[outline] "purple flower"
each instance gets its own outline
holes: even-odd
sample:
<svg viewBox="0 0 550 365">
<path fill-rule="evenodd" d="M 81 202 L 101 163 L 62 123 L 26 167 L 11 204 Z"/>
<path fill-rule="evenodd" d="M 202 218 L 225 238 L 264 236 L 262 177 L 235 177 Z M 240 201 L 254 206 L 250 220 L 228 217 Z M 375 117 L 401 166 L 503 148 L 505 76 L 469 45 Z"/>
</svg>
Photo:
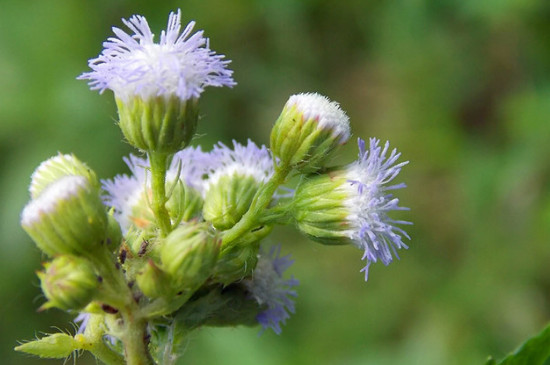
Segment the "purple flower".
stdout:
<svg viewBox="0 0 550 365">
<path fill-rule="evenodd" d="M 409 210 L 399 206 L 399 199 L 395 198 L 389 191 L 406 187 L 404 183 L 389 185 L 409 161 L 396 163 L 401 154 L 394 149 L 389 153 L 389 142 L 385 143 L 384 147 L 379 146 L 379 139 L 371 138 L 368 150 L 363 139 L 359 139 L 359 159 L 346 167 L 346 175 L 349 182 L 342 187 L 349 193 L 344 203 L 350 212 L 347 218 L 350 225 L 348 233 L 349 237 L 356 246 L 364 250 L 363 259 L 367 259 L 367 265 L 360 271 L 365 272 L 365 281 L 368 277 L 368 269 L 370 264 L 379 260 L 387 265 L 393 260 L 392 253 L 398 258 L 397 249 L 409 247 L 403 242 L 403 237 L 410 238 L 406 232 L 396 225 L 412 224 L 406 221 L 392 219 L 387 215 L 393 210 Z"/>
<path fill-rule="evenodd" d="M 259 305 L 266 306 L 266 310 L 258 314 L 257 319 L 262 327 L 261 333 L 270 327 L 276 334 L 280 334 L 282 330 L 280 323 L 285 323 L 290 316 L 289 312 L 294 314 L 295 308 L 292 298 L 297 296 L 296 291 L 291 288 L 297 286 L 300 282 L 292 276 L 290 279 L 284 279 L 283 274 L 286 269 L 291 266 L 294 260 L 289 259 L 289 255 L 280 257 L 280 245 L 271 248 L 269 254 L 265 255 L 261 250 L 257 265 L 251 279 L 245 281 L 245 285 Z"/>
<path fill-rule="evenodd" d="M 116 97 L 125 101 L 134 96 L 138 96 L 144 99 L 161 96 L 168 97 L 175 96 L 183 100 L 198 98 L 206 86 L 226 86 L 231 87 L 236 84 L 232 77 L 232 71 L 226 68 L 230 61 L 224 60 L 224 55 L 218 55 L 209 48 L 209 40 L 203 36 L 203 31 L 192 33 L 195 22 L 190 22 L 181 33 L 181 10 L 173 12 L 169 15 L 167 29 L 161 32 L 159 43 L 154 43 L 154 36 L 144 16 L 134 15 L 128 20 L 123 19 L 124 24 L 134 33 L 130 35 L 118 28 L 112 27 L 116 37 L 111 37 L 103 44 L 104 48 L 101 54 L 96 58 L 89 60 L 89 66 L 93 71 L 81 74 L 78 79 L 90 80 L 89 84 L 92 89 L 102 92 L 107 89 L 112 89 Z"/>
</svg>

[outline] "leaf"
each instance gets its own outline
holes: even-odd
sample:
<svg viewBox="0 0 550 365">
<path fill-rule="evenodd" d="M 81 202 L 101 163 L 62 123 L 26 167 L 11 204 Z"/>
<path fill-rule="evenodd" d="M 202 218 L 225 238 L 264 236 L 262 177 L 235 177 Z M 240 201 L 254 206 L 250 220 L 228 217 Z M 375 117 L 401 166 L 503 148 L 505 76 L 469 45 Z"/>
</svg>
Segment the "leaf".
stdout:
<svg viewBox="0 0 550 365">
<path fill-rule="evenodd" d="M 38 356 L 42 358 L 67 358 L 71 353 L 79 348 L 78 344 L 72 336 L 62 333 L 55 333 L 57 334 L 50 335 L 37 340 L 25 343 L 16 347 L 14 350 Z"/>
<path fill-rule="evenodd" d="M 527 340 L 520 348 L 499 362 L 497 363 L 494 359 L 490 358 L 485 365 L 542 365 L 550 356 L 550 324 L 543 331 Z"/>
</svg>

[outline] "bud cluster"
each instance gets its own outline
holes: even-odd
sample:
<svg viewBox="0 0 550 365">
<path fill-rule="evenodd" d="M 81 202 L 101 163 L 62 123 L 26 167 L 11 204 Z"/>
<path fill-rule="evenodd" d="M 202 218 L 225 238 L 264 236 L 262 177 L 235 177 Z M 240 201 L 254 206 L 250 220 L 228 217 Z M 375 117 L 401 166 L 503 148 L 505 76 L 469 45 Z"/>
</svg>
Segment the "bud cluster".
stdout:
<svg viewBox="0 0 550 365">
<path fill-rule="evenodd" d="M 135 34 L 131 35 L 114 27 L 115 37 L 109 38 L 102 53 L 88 63 L 93 71 L 82 74 L 94 90 L 112 90 L 118 107 L 119 125 L 127 141 L 141 153 L 124 158 L 130 173 L 99 182 L 94 172 L 72 155 L 58 155 L 42 163 L 32 175 L 30 190 L 31 200 L 21 213 L 21 225 L 49 259 L 38 274 L 47 301 L 40 309 L 56 308 L 78 312 L 92 324 L 83 325 L 74 341 L 68 342 L 73 350 L 87 349 L 99 358 L 108 358 L 112 363 L 153 364 L 160 353 L 175 359 L 173 343 L 184 342 L 170 333 L 184 334 L 201 326 L 230 326 L 259 324 L 278 333 L 294 309 L 296 279 L 283 276 L 293 261 L 280 254 L 280 246 L 266 250 L 261 242 L 277 224 L 292 225 L 315 242 L 332 245 L 352 244 L 363 250 L 365 278 L 370 264 L 379 260 L 388 265 L 409 236 L 399 226 L 409 222 L 389 218 L 393 210 L 404 210 L 390 192 L 405 185 L 392 183 L 406 162 L 398 162 L 400 154 L 373 138 L 368 146 L 359 138 L 359 159 L 345 166 L 329 166 L 330 159 L 351 137 L 349 118 L 336 102 L 313 92 L 291 95 L 274 124 L 268 148 L 248 140 L 246 146 L 234 141 L 231 147 L 219 142 L 208 152 L 189 146 L 198 122 L 198 100 L 205 87 L 235 86 L 225 57 L 210 50 L 202 31 L 192 34 L 193 22 L 181 31 L 181 12 L 170 14 L 168 25 L 157 44 L 145 18 L 137 15 L 124 22 Z M 36 354 L 45 342 L 20 348 Z M 297 187 L 285 187 L 291 176 L 298 177 Z M 292 194 L 279 195 L 280 188 L 286 188 Z M 106 346 L 102 338 L 110 338 L 113 346 Z"/>
</svg>

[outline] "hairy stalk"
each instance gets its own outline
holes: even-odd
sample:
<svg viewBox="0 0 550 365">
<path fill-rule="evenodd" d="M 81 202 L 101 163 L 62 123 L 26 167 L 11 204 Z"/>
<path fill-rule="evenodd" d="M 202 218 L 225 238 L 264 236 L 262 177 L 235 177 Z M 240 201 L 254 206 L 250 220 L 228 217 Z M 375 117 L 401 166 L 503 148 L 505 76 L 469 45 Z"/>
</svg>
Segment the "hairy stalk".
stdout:
<svg viewBox="0 0 550 365">
<path fill-rule="evenodd" d="M 165 153 L 148 152 L 150 162 L 151 170 L 152 196 L 152 209 L 161 231 L 161 236 L 166 236 L 171 230 L 171 220 L 165 205 L 167 200 L 165 184 L 166 184 L 166 174 L 169 155 Z"/>
<path fill-rule="evenodd" d="M 149 339 L 147 333 L 147 321 L 142 318 L 134 316 L 135 312 L 131 311 L 126 313 L 123 313 L 124 327 L 122 338 L 124 346 L 125 359 L 128 365 L 153 365 L 154 362 L 148 350 L 148 345 Z"/>
</svg>

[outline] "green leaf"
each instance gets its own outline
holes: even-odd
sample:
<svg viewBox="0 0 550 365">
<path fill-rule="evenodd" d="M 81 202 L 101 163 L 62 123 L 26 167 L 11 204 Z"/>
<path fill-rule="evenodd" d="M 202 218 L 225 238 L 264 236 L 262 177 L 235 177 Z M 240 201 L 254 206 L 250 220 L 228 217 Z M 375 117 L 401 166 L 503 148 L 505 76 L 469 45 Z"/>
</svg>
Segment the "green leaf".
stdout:
<svg viewBox="0 0 550 365">
<path fill-rule="evenodd" d="M 494 359 L 490 358 L 485 365 L 542 365 L 550 356 L 550 324 L 543 331 L 528 340 L 516 351 L 497 363 Z"/>
<path fill-rule="evenodd" d="M 42 358 L 67 358 L 71 353 L 79 348 L 78 344 L 72 336 L 62 333 L 55 333 L 57 334 L 50 335 L 37 340 L 25 343 L 16 347 L 14 350 L 38 356 Z"/>
</svg>

